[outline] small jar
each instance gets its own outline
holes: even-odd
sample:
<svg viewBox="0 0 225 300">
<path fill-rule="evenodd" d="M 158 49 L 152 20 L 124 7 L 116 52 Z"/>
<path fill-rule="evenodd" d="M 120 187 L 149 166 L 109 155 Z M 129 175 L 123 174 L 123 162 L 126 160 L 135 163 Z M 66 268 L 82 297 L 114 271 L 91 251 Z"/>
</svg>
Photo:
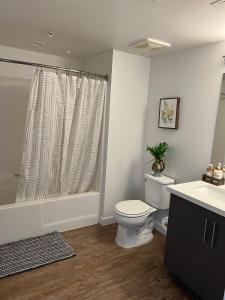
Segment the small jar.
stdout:
<svg viewBox="0 0 225 300">
<path fill-rule="evenodd" d="M 223 171 L 221 170 L 216 170 L 214 173 L 214 177 L 215 179 L 219 179 L 219 180 L 223 178 Z"/>
</svg>

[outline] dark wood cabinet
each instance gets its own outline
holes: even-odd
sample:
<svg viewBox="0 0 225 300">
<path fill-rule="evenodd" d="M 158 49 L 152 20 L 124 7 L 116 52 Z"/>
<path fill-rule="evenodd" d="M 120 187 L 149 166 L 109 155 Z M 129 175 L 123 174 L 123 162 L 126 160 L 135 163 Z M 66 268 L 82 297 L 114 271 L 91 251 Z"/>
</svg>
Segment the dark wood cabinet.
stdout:
<svg viewBox="0 0 225 300">
<path fill-rule="evenodd" d="M 213 214 L 213 219 L 211 240 L 209 240 L 209 248 L 207 260 L 207 265 L 206 263 L 207 268 L 205 274 L 205 281 L 203 295 L 203 299 L 210 300 L 220 300 L 224 299 L 225 281 L 225 218 L 219 215 Z"/>
<path fill-rule="evenodd" d="M 182 198 L 172 194 L 171 197 L 165 256 L 165 263 L 169 270 L 204 300 L 223 300 L 225 285 L 225 218 L 222 217 L 210 211 L 192 203 Z"/>
</svg>

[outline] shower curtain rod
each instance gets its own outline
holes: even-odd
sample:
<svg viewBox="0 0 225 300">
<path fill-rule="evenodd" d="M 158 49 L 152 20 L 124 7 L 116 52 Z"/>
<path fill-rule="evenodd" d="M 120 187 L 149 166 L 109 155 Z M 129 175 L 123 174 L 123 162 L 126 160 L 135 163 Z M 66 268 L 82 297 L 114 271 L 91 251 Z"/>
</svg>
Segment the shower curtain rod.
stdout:
<svg viewBox="0 0 225 300">
<path fill-rule="evenodd" d="M 107 81 L 108 81 L 108 75 L 104 75 L 90 72 L 77 70 L 73 70 L 73 69 L 56 66 L 48 65 L 37 63 L 28 62 L 24 61 L 8 59 L 0 58 L 0 62 L 12 63 L 17 64 L 31 66 L 36 66 L 36 67 L 52 69 L 64 71 L 75 73 L 77 73 L 81 75 L 84 75 L 92 77 L 96 77 L 104 79 Z"/>
</svg>

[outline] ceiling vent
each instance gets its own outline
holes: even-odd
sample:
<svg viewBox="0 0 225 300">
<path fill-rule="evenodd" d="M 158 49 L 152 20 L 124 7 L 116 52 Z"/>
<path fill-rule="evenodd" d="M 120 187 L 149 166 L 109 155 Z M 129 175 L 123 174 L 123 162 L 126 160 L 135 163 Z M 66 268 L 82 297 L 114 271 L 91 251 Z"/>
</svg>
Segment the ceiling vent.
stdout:
<svg viewBox="0 0 225 300">
<path fill-rule="evenodd" d="M 225 0 L 218 0 L 211 2 L 210 5 L 214 6 L 214 7 L 223 11 L 225 11 Z"/>
<path fill-rule="evenodd" d="M 147 39 L 145 40 L 139 41 L 139 42 L 132 45 L 132 47 L 138 50 L 141 50 L 145 52 L 149 52 L 159 50 L 165 48 L 171 47 L 171 44 L 161 41 L 153 39 Z"/>
</svg>

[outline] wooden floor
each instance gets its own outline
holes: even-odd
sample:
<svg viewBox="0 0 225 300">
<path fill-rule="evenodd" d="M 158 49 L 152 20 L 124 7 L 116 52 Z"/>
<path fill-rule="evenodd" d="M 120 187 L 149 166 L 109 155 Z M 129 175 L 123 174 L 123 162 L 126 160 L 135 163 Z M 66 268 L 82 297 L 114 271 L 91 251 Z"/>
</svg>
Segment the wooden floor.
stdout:
<svg viewBox="0 0 225 300">
<path fill-rule="evenodd" d="M 27 272 L 5 278 L 0 280 L 0 300 L 25 300 L 29 299 L 36 300 L 66 300 L 70 299 L 83 300 L 89 299 L 98 300 L 118 300 L 135 299 L 139 300 L 143 299 L 156 300 L 187 300 L 192 298 L 180 288 L 169 278 L 163 265 L 163 261 L 165 238 L 157 232 L 153 241 L 149 244 L 130 250 L 126 250 L 118 247 L 114 242 L 116 230 L 115 225 L 103 227 L 96 225 L 81 229 L 70 231 L 63 234 L 65 238 L 78 254 L 75 257 Z"/>
</svg>

